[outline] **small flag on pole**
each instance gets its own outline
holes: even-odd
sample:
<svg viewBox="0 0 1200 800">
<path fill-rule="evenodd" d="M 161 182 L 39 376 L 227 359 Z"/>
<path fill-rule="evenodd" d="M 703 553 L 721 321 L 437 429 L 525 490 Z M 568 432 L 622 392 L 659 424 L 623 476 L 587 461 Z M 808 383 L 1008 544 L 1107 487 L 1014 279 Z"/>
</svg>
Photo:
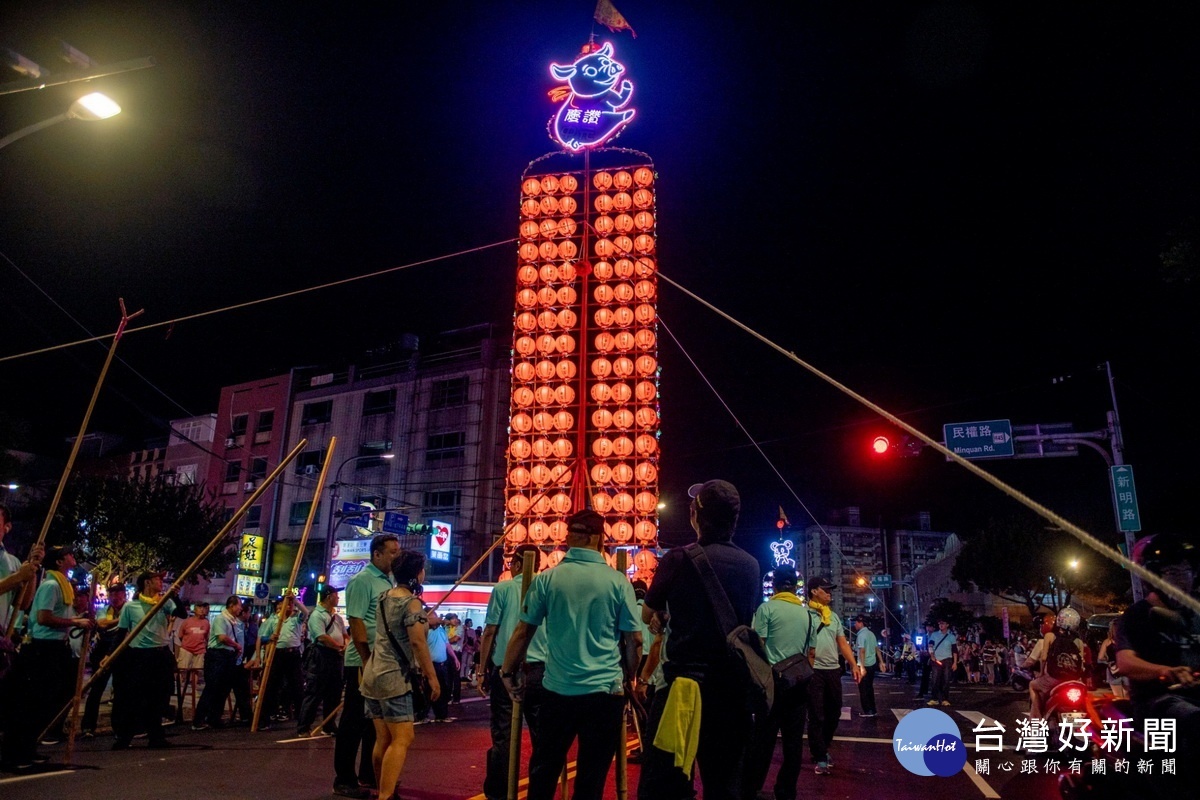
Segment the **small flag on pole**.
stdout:
<svg viewBox="0 0 1200 800">
<path fill-rule="evenodd" d="M 624 30 L 629 30 L 634 38 L 637 38 L 636 33 L 625 18 L 614 6 L 610 0 L 598 0 L 594 15 L 594 19 L 614 33 L 618 33 Z"/>
</svg>

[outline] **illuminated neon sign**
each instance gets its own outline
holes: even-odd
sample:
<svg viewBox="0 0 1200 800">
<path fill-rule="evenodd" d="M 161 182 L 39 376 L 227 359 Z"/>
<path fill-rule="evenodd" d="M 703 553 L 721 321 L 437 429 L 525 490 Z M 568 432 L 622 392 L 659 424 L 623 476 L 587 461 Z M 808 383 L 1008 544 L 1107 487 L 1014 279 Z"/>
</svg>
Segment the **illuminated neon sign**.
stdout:
<svg viewBox="0 0 1200 800">
<path fill-rule="evenodd" d="M 551 138 L 569 150 L 575 152 L 600 145 L 619 134 L 635 115 L 635 109 L 625 107 L 632 97 L 633 83 L 621 78 L 626 68 L 613 58 L 613 46 L 607 43 L 597 50 L 587 49 L 570 65 L 550 64 L 550 72 L 554 78 L 567 84 L 551 91 L 550 96 L 561 104 L 556 114 L 550 120 L 548 126 Z"/>
<path fill-rule="evenodd" d="M 790 557 L 795 544 L 790 540 L 782 540 L 771 543 L 771 548 L 773 552 L 774 562 L 774 566 L 778 567 L 786 565 L 795 568 L 796 566 L 796 561 Z"/>
</svg>

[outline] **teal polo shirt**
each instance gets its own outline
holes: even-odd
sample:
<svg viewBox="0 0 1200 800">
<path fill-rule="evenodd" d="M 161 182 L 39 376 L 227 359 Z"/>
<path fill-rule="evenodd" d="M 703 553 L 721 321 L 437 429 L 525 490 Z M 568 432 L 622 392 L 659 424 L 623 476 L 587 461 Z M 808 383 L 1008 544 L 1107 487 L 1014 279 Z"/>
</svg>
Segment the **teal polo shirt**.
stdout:
<svg viewBox="0 0 1200 800">
<path fill-rule="evenodd" d="M 172 620 L 170 615 L 174 612 L 176 605 L 173 599 L 168 599 L 160 610 L 142 630 L 139 634 L 130 641 L 130 647 L 137 649 L 148 649 L 168 646 Z M 122 608 L 117 627 L 127 632 L 137 626 L 155 604 L 145 600 L 139 595 Z"/>
<path fill-rule="evenodd" d="M 233 652 L 235 648 L 221 641 L 220 636 L 225 636 L 233 640 L 237 641 L 236 628 L 236 621 L 224 610 L 211 621 L 208 645 L 208 650 L 224 650 Z"/>
<path fill-rule="evenodd" d="M 865 667 L 875 666 L 877 662 L 876 652 L 877 644 L 877 639 L 875 635 L 868 627 L 864 626 L 856 635 L 855 650 L 855 657 L 859 658 L 859 652 L 864 650 L 862 665 Z"/>
<path fill-rule="evenodd" d="M 368 564 L 365 568 L 352 577 L 345 589 L 347 618 L 362 620 L 366 628 L 368 648 L 373 646 L 376 634 L 376 619 L 379 596 L 394 587 L 391 578 L 372 564 Z M 345 649 L 344 664 L 348 667 L 362 667 L 362 660 L 355 646 L 352 644 Z"/>
<path fill-rule="evenodd" d="M 932 656 L 939 661 L 943 661 L 951 660 L 953 656 L 953 649 L 957 642 L 957 637 L 952 633 L 948 631 L 943 634 L 940 630 L 928 635 L 927 639 L 929 648 L 930 646 L 933 650 Z"/>
<path fill-rule="evenodd" d="M 636 617 L 636 596 L 627 577 L 609 566 L 599 552 L 572 547 L 559 565 L 536 576 L 526 595 L 521 620 L 532 625 L 548 624 L 553 634 L 549 640 L 549 653 L 543 683 L 546 689 L 561 695 L 574 696 L 597 693 L 614 694 L 621 692 L 623 680 L 618 632 L 635 632 L 641 630 L 641 622 Z"/>
<path fill-rule="evenodd" d="M 270 640 L 272 634 L 278 621 L 278 617 L 274 612 L 260 624 L 257 634 L 259 641 L 264 643 Z"/>
<path fill-rule="evenodd" d="M 17 557 L 9 554 L 0 546 L 0 581 L 16 573 L 21 568 L 21 562 Z M 13 589 L 0 594 L 0 625 L 7 629 L 12 602 L 17 590 Z"/>
<path fill-rule="evenodd" d="M 813 645 L 815 652 L 813 667 L 817 669 L 838 669 L 840 665 L 838 660 L 839 654 L 837 639 L 843 630 L 840 617 L 831 610 L 831 617 L 830 624 L 821 629 L 821 614 L 810 609 L 814 623 Z"/>
<path fill-rule="evenodd" d="M 43 641 L 67 641 L 69 631 L 42 625 L 37 622 L 39 610 L 49 610 L 54 616 L 62 618 L 72 618 L 77 616 L 70 605 L 65 602 L 57 581 L 51 576 L 47 575 L 42 581 L 35 593 L 30 612 L 30 635 L 32 639 Z"/>
<path fill-rule="evenodd" d="M 302 628 L 305 617 L 304 613 L 297 607 L 296 611 L 282 623 L 277 641 L 277 647 L 282 649 L 297 648 L 301 645 Z"/>
<path fill-rule="evenodd" d="M 760 605 L 754 614 L 752 626 L 764 641 L 765 649 L 769 662 L 775 664 L 804 650 L 806 639 L 809 647 L 814 646 L 816 634 L 821 621 L 813 617 L 807 606 L 785 601 L 777 593 L 767 602 Z"/>
<path fill-rule="evenodd" d="M 508 643 L 520 619 L 521 610 L 520 606 L 521 578 L 513 578 L 495 585 L 490 596 L 484 622 L 485 626 L 496 625 L 497 629 L 494 652 L 491 657 L 493 663 L 497 668 L 502 666 Z M 545 663 L 548 657 L 547 639 L 549 635 L 544 624 L 535 633 L 527 652 L 526 663 Z"/>
</svg>

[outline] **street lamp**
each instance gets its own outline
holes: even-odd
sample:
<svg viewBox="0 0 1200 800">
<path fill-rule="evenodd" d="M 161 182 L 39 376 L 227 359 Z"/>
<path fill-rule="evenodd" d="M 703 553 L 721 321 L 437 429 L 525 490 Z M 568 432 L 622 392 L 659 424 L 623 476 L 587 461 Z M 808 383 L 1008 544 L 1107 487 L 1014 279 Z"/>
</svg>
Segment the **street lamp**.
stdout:
<svg viewBox="0 0 1200 800">
<path fill-rule="evenodd" d="M 322 563 L 326 575 L 332 577 L 332 557 L 333 547 L 336 537 L 336 528 L 335 517 L 338 501 L 340 497 L 340 475 L 343 468 L 349 463 L 364 460 L 380 459 L 389 460 L 395 458 L 395 453 L 391 452 L 376 454 L 352 456 L 344 460 L 339 466 L 335 473 L 335 479 L 331 486 L 332 492 L 326 533 L 325 552 Z"/>
<path fill-rule="evenodd" d="M 69 119 L 92 121 L 110 118 L 121 112 L 120 106 L 110 98 L 100 92 L 94 92 L 78 99 L 63 113 L 21 129 L 0 139 L 0 149 L 28 135 Z"/>
</svg>

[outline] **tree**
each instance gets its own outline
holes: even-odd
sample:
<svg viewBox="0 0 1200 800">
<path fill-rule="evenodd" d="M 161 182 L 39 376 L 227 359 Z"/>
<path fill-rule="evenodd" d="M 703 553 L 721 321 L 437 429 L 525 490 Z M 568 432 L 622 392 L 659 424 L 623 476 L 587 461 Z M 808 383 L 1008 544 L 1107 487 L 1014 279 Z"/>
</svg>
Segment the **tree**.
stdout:
<svg viewBox="0 0 1200 800">
<path fill-rule="evenodd" d="M 70 542 L 77 548 L 79 561 L 93 564 L 102 576 L 119 575 L 126 579 L 142 570 L 160 571 L 179 575 L 211 541 L 224 523 L 224 509 L 205 497 L 202 486 L 170 484 L 160 478 L 131 479 L 126 477 L 75 476 L 69 483 L 52 524 L 48 544 Z M 189 577 L 189 583 L 225 573 L 236 559 L 238 536 L 233 531 Z"/>
<path fill-rule="evenodd" d="M 952 571 L 952 577 L 962 588 L 973 584 L 977 589 L 1026 606 L 1033 618 L 1043 608 L 1056 613 L 1069 604 L 1076 593 L 1087 592 L 1103 594 L 1109 586 L 1114 585 L 1116 568 L 1105 559 L 1088 557 L 1085 568 L 1070 566 L 1086 548 L 1058 529 L 1047 529 L 1041 518 L 1029 514 L 990 520 L 983 529 L 967 537 Z"/>
<path fill-rule="evenodd" d="M 974 621 L 973 615 L 960 602 L 944 598 L 937 598 L 931 603 L 925 620 L 926 624 L 936 627 L 938 620 L 945 619 L 951 627 L 957 630 L 961 633 L 965 633 Z"/>
</svg>

